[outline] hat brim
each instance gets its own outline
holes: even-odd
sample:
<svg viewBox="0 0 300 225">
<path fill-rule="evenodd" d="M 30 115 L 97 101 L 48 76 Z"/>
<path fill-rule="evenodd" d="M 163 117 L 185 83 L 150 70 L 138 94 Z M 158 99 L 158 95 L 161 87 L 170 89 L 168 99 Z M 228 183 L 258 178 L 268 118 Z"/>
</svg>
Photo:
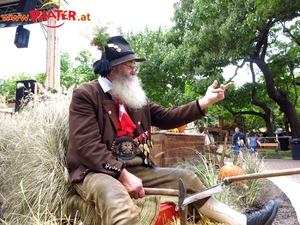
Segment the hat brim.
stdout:
<svg viewBox="0 0 300 225">
<path fill-rule="evenodd" d="M 111 61 L 110 62 L 111 66 L 115 66 L 129 61 L 133 61 L 133 60 L 137 62 L 142 62 L 146 60 L 145 58 L 139 58 L 134 54 L 129 54 L 124 56 Z"/>
</svg>

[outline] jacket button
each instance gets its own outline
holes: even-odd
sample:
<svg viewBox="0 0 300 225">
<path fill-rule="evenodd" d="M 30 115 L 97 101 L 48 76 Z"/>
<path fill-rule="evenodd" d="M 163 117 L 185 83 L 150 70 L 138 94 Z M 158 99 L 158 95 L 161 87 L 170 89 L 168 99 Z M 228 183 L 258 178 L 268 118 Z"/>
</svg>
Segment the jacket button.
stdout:
<svg viewBox="0 0 300 225">
<path fill-rule="evenodd" d="M 136 124 L 140 125 L 142 123 L 140 121 Z"/>
<path fill-rule="evenodd" d="M 109 111 L 108 110 L 108 114 L 111 114 L 113 112 Z"/>
</svg>

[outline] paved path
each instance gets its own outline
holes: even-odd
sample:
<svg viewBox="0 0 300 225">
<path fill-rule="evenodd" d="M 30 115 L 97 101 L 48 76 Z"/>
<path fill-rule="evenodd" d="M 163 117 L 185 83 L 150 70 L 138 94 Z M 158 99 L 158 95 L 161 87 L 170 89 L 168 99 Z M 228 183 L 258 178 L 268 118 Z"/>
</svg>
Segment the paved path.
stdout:
<svg viewBox="0 0 300 225">
<path fill-rule="evenodd" d="M 296 175 L 288 176 L 275 177 L 267 178 L 270 180 L 279 188 L 285 193 L 290 200 L 292 205 L 294 208 L 296 212 L 299 223 L 300 221 L 300 199 L 299 195 L 300 189 L 300 174 Z M 300 160 L 284 159 L 265 159 L 265 161 L 266 171 L 279 170 L 285 169 L 300 168 Z"/>
</svg>

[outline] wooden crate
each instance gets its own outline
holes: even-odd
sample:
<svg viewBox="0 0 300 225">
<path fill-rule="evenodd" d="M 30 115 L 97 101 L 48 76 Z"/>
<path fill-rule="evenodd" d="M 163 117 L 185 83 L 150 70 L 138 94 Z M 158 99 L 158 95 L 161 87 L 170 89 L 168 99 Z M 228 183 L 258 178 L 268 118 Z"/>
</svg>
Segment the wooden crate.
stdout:
<svg viewBox="0 0 300 225">
<path fill-rule="evenodd" d="M 151 156 L 152 160 L 162 167 L 170 167 L 175 166 L 178 161 L 193 162 L 191 161 L 199 160 L 199 156 L 197 154 L 196 150 L 200 152 L 204 153 L 205 135 L 201 134 L 184 134 L 180 133 L 160 132 L 153 132 L 152 135 L 153 148 L 151 150 Z"/>
</svg>

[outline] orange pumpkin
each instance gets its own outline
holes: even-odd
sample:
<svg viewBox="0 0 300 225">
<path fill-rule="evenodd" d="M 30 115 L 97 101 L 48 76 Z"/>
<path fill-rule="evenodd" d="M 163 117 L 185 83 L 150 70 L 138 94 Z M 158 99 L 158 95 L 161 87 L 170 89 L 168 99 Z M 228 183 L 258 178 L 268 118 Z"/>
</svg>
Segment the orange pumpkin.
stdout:
<svg viewBox="0 0 300 225">
<path fill-rule="evenodd" d="M 177 128 L 179 133 L 183 133 L 185 130 L 187 125 L 183 125 Z"/>
<path fill-rule="evenodd" d="M 221 181 L 222 180 L 227 177 L 230 177 L 240 175 L 246 174 L 246 173 L 241 167 L 234 165 L 228 164 L 230 165 L 224 165 L 219 171 L 218 177 Z M 236 181 L 238 182 L 233 182 L 238 186 L 245 182 L 246 181 Z"/>
</svg>

